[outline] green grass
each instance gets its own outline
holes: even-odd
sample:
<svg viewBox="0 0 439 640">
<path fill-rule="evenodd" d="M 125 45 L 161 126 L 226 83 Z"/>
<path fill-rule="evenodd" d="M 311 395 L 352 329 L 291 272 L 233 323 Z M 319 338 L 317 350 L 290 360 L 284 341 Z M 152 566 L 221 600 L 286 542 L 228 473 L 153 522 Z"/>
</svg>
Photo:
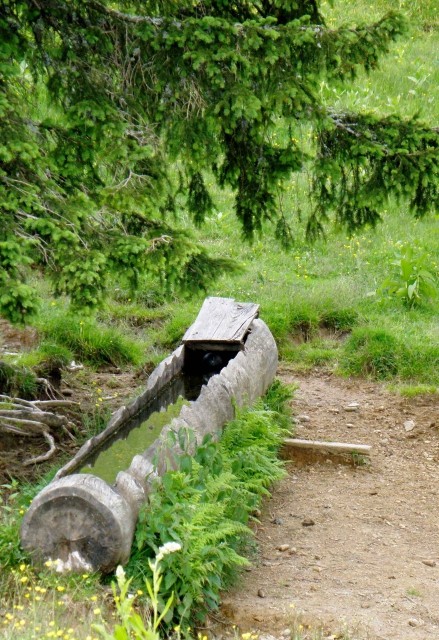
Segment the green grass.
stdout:
<svg viewBox="0 0 439 640">
<path fill-rule="evenodd" d="M 140 363 L 144 357 L 143 346 L 140 341 L 128 335 L 128 330 L 122 331 L 117 328 L 107 326 L 87 317 L 80 317 L 60 312 L 55 312 L 44 318 L 44 323 L 39 324 L 39 329 L 46 341 L 65 348 L 79 361 L 95 367 L 108 364 L 118 366 L 129 364 L 136 365 Z"/>
<path fill-rule="evenodd" d="M 272 231 L 268 225 L 251 246 L 244 243 L 232 209 L 232 194 L 217 189 L 210 179 L 217 209 L 200 232 L 203 242 L 215 255 L 233 258 L 245 267 L 245 273 L 237 276 L 223 276 L 209 291 L 210 295 L 232 296 L 238 300 L 260 302 L 262 317 L 268 324 L 278 343 L 281 357 L 303 368 L 324 364 L 344 374 L 399 380 L 409 384 L 439 385 L 439 373 L 437 347 L 439 343 L 439 300 L 425 298 L 417 308 L 409 310 L 394 295 L 376 295 L 381 284 L 394 273 L 393 261 L 398 253 L 408 247 L 415 257 L 427 256 L 427 266 L 439 285 L 439 215 L 416 220 L 404 204 L 389 200 L 382 214 L 383 220 L 376 230 L 366 229 L 349 238 L 339 229 L 331 230 L 326 239 L 311 245 L 304 239 L 304 225 L 298 218 L 298 211 L 305 218 L 309 211 L 307 175 L 293 177 L 283 207 L 294 229 L 295 243 L 291 251 L 284 253 L 272 238 Z M 411 117 L 416 114 L 436 127 L 439 120 L 439 70 L 435 53 L 439 47 L 438 10 L 436 2 L 380 1 L 373 3 L 363 2 L 324 4 L 329 25 L 361 19 L 376 19 L 388 10 L 401 10 L 409 16 L 409 32 L 406 38 L 398 41 L 378 70 L 369 76 L 361 74 L 355 83 L 330 89 L 322 84 L 321 91 L 325 100 L 337 108 L 370 111 L 385 115 L 392 112 Z M 354 363 L 350 354 L 352 342 L 347 338 L 350 331 L 369 333 L 384 332 L 395 351 L 387 365 L 376 365 L 376 358 L 386 361 L 385 346 L 380 357 L 375 340 L 367 344 L 363 362 Z M 177 342 L 188 318 L 196 316 L 202 297 L 174 305 L 175 313 L 169 325 L 165 322 L 157 338 L 170 346 Z M 301 130 L 296 135 L 311 145 L 310 130 Z"/>
<path fill-rule="evenodd" d="M 0 361 L 0 393 L 14 397 L 19 396 L 25 399 L 33 399 L 36 395 L 38 390 L 38 386 L 35 373 L 26 367 L 9 363 L 4 361 Z"/>
</svg>

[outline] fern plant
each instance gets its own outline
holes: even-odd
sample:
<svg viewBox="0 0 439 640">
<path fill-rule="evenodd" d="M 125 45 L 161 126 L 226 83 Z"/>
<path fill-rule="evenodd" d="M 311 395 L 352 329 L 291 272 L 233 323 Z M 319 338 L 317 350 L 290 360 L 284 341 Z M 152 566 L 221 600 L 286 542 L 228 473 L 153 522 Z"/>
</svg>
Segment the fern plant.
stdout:
<svg viewBox="0 0 439 640">
<path fill-rule="evenodd" d="M 289 413 L 286 405 L 291 393 L 276 382 L 268 395 L 251 409 L 240 411 L 235 419 L 226 426 L 220 442 L 215 442 L 207 435 L 192 456 L 184 452 L 179 459 L 179 470 L 169 471 L 156 481 L 148 504 L 141 512 L 136 533 L 135 546 L 127 571 L 137 585 L 151 578 L 150 572 L 151 560 L 164 543 L 173 542 L 181 545 L 181 553 L 164 558 L 162 564 L 163 579 L 159 597 L 159 610 L 167 610 L 163 618 L 165 624 L 189 625 L 194 619 L 197 623 L 204 618 L 207 612 L 218 607 L 221 590 L 233 579 L 239 569 L 249 563 L 243 555 L 252 537 L 252 530 L 247 526 L 252 513 L 259 505 L 263 497 L 269 494 L 269 486 L 284 475 L 282 464 L 276 457 L 283 438 Z M 180 433 L 175 436 L 181 445 L 188 434 Z M 167 606 L 173 592 L 172 604 Z"/>
</svg>

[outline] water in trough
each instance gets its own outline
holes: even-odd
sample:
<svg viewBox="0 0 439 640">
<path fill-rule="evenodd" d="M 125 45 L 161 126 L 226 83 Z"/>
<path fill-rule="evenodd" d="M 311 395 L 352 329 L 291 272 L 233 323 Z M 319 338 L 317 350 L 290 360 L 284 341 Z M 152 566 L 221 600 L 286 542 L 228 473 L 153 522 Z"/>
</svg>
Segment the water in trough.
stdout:
<svg viewBox="0 0 439 640">
<path fill-rule="evenodd" d="M 174 418 L 178 417 L 184 404 L 197 399 L 203 386 L 212 375 L 220 372 L 223 367 L 237 353 L 228 351 L 223 353 L 201 352 L 188 351 L 189 355 L 182 371 L 169 382 L 152 401 L 147 404 L 139 413 L 130 420 L 97 450 L 93 452 L 84 465 L 79 469 L 79 473 L 85 473 L 92 474 L 104 480 L 111 485 L 115 482 L 118 472 L 127 469 L 136 454 L 147 449 L 159 436 L 164 426 L 168 425 Z"/>
</svg>

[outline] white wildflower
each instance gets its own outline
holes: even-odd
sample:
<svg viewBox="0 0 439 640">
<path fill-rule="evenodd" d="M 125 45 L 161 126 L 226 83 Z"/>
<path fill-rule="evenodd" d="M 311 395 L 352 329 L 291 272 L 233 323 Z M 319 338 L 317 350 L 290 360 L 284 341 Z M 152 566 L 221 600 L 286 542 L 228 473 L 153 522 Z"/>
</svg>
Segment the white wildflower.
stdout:
<svg viewBox="0 0 439 640">
<path fill-rule="evenodd" d="M 181 550 L 181 544 L 174 542 L 168 542 L 159 548 L 159 549 L 158 553 L 156 557 L 156 562 L 160 562 L 163 558 L 163 557 L 167 555 L 175 552 Z"/>
<path fill-rule="evenodd" d="M 125 579 L 125 573 L 123 567 L 120 565 L 118 565 L 115 573 L 118 580 Z"/>
</svg>

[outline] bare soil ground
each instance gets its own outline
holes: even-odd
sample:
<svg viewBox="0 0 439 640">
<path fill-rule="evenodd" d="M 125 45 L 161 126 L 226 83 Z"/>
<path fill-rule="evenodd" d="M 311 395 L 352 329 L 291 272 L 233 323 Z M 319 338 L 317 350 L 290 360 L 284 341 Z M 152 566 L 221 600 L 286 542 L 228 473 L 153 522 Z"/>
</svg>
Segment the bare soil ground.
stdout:
<svg viewBox="0 0 439 640">
<path fill-rule="evenodd" d="M 299 376 L 285 368 L 279 375 L 284 381 L 300 385 L 293 402 L 297 423 L 296 438 L 371 444 L 373 449 L 369 464 L 353 466 L 327 455 L 320 460 L 298 458 L 288 463 L 288 477 L 277 486 L 256 528 L 256 537 L 260 547 L 260 556 L 236 590 L 225 597 L 222 613 L 243 630 L 258 630 L 280 635 L 297 615 L 311 626 L 322 625 L 322 637 L 339 637 L 340 629 L 352 639 L 421 640 L 439 638 L 439 515 L 438 506 L 439 478 L 439 399 L 438 394 L 407 399 L 390 393 L 381 385 L 362 381 L 343 380 L 322 372 Z M 356 411 L 347 409 L 350 403 L 357 403 Z"/>
</svg>

